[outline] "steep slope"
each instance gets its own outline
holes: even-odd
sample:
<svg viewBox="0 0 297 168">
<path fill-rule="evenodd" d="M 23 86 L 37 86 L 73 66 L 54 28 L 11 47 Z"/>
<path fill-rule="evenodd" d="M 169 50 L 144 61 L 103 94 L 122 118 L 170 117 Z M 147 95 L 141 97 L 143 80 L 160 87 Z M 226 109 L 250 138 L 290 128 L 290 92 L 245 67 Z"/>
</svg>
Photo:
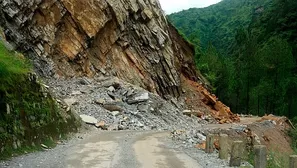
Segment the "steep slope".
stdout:
<svg viewBox="0 0 297 168">
<path fill-rule="evenodd" d="M 266 8 L 271 2 L 271 0 L 265 0 L 261 1 L 255 0 L 224 0 L 219 3 L 206 8 L 193 8 L 169 15 L 170 21 L 183 33 L 191 40 L 192 38 L 200 39 L 202 48 L 208 47 L 207 46 L 210 41 L 218 50 L 226 52 L 232 43 L 236 34 L 236 30 L 242 27 L 248 27 L 252 20 L 254 16 L 266 9 Z"/>
<path fill-rule="evenodd" d="M 34 60 L 34 64 L 38 72 L 45 76 L 65 76 L 69 77 L 85 75 L 92 76 L 97 74 L 114 75 L 124 80 L 142 87 L 148 90 L 159 94 L 163 96 L 168 95 L 179 96 L 181 91 L 181 83 L 180 76 L 181 74 L 193 80 L 197 80 L 197 76 L 193 59 L 194 49 L 179 36 L 174 28 L 168 24 L 157 0 L 92 0 L 88 1 L 76 0 L 36 0 L 30 1 L 8 0 L 0 2 L 0 8 L 1 24 L 9 41 L 14 42 L 17 49 L 23 51 L 27 55 Z"/>
<path fill-rule="evenodd" d="M 41 148 L 41 144 L 45 144 L 50 145 L 54 141 L 60 139 L 61 135 L 65 135 L 70 132 L 76 132 L 78 128 L 81 124 L 79 119 L 69 110 L 67 112 L 61 107 L 65 105 L 58 104 L 46 85 L 45 86 L 32 70 L 30 65 L 26 60 L 23 55 L 14 51 L 9 51 L 5 48 L 10 44 L 4 42 L 5 37 L 1 35 L 0 42 L 0 121 L 0 160 L 23 153 L 36 150 Z"/>
<path fill-rule="evenodd" d="M 63 77 L 71 77 L 86 76 L 90 77 L 107 76 L 117 77 L 122 80 L 145 89 L 167 99 L 167 103 L 177 102 L 183 105 L 179 112 L 185 109 L 199 110 L 207 115 L 212 114 L 220 121 L 229 122 L 237 119 L 228 108 L 219 101 L 204 88 L 205 84 L 202 76 L 196 70 L 194 62 L 194 47 L 181 37 L 176 29 L 168 23 L 164 14 L 160 7 L 158 0 L 93 0 L 89 1 L 75 0 L 36 0 L 28 2 L 13 0 L 7 0 L 0 3 L 0 11 L 1 23 L 8 41 L 14 43 L 16 49 L 23 51 L 34 63 L 37 72 L 46 77 L 54 77 L 59 80 Z M 66 98 L 63 91 L 62 98 Z M 94 102 L 90 101 L 90 106 Z"/>
<path fill-rule="evenodd" d="M 170 15 L 173 24 L 180 28 L 179 30 L 183 33 L 194 43 L 197 39 L 201 39 L 202 46 L 204 51 L 197 55 L 199 59 L 198 66 L 203 74 L 213 85 L 218 96 L 222 100 L 237 113 L 248 113 L 260 115 L 271 113 L 278 115 L 285 115 L 291 118 L 296 116 L 297 103 L 295 95 L 297 90 L 296 84 L 297 36 L 297 1 L 293 0 L 269 0 L 265 1 L 243 0 L 225 0 L 220 3 L 204 9 L 192 9 L 174 14 Z M 210 45 L 206 47 L 208 41 L 212 42 L 214 47 Z"/>
</svg>

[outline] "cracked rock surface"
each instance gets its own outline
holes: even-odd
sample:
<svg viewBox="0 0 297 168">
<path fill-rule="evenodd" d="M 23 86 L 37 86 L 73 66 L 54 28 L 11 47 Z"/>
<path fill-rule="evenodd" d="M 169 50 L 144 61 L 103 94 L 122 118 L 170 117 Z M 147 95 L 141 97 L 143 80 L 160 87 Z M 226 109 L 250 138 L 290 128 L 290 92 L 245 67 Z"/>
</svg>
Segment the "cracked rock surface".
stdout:
<svg viewBox="0 0 297 168">
<path fill-rule="evenodd" d="M 136 85 L 163 96 L 168 95 L 179 96 L 181 88 L 181 82 L 180 78 L 181 74 L 192 80 L 197 80 L 198 76 L 196 72 L 193 57 L 195 49 L 180 36 L 175 28 L 168 23 L 158 1 L 159 0 L 90 0 L 86 1 L 80 0 L 2 0 L 0 3 L 0 25 L 3 29 L 8 41 L 14 44 L 15 48 L 24 52 L 27 56 L 33 60 L 37 72 L 44 76 L 64 76 L 69 77 L 86 75 L 87 76 L 92 76 L 96 74 L 113 75 L 128 82 Z"/>
</svg>

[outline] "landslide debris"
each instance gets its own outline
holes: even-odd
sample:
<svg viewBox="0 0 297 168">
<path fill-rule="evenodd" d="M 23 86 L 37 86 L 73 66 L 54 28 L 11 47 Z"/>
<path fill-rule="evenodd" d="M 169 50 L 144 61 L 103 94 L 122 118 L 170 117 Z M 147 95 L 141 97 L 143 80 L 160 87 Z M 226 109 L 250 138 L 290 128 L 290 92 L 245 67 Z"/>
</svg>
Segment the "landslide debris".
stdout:
<svg viewBox="0 0 297 168">
<path fill-rule="evenodd" d="M 73 0 L 52 0 L 42 1 L 38 0 L 26 1 L 6 0 L 0 2 L 0 24 L 8 40 L 17 49 L 23 51 L 25 55 L 33 61 L 36 72 L 43 76 L 57 79 L 65 77 L 69 78 L 83 76 L 93 77 L 98 75 L 109 76 L 115 76 L 124 81 L 143 88 L 152 93 L 156 93 L 164 98 L 172 96 L 177 98 L 182 97 L 187 98 L 186 103 L 189 107 L 185 110 L 197 110 L 205 108 L 201 112 L 206 115 L 210 114 L 220 123 L 236 122 L 239 118 L 231 112 L 229 108 L 219 101 L 198 83 L 204 84 L 205 80 L 196 69 L 194 61 L 194 47 L 181 37 L 178 32 L 167 20 L 157 0 L 103 0 L 99 1 L 93 0 L 89 1 Z M 183 88 L 194 88 L 183 94 Z M 129 104 L 138 103 L 138 100 L 129 100 Z M 82 84 L 89 84 L 89 80 L 82 80 Z M 116 107 L 109 105 L 103 105 L 108 109 Z M 201 96 L 189 96 L 193 93 Z M 203 95 L 206 99 L 200 99 Z"/>
</svg>

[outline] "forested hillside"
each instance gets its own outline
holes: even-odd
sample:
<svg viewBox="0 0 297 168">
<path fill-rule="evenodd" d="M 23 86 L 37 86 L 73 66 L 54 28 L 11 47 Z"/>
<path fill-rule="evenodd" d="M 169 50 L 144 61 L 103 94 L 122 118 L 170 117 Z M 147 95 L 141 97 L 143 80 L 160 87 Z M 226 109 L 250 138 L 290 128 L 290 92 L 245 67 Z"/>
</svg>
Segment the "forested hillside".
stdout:
<svg viewBox="0 0 297 168">
<path fill-rule="evenodd" d="M 269 113 L 288 116 L 292 118 L 297 115 L 296 111 L 297 109 L 297 71 L 296 67 L 297 53 L 297 0 L 268 0 L 264 1 L 246 0 L 224 0 L 220 3 L 204 9 L 192 9 L 178 13 L 169 16 L 174 25 L 196 46 L 196 55 L 197 65 L 214 87 L 213 91 L 237 113 L 242 113 L 263 115 Z"/>
<path fill-rule="evenodd" d="M 233 42 L 236 31 L 240 26 L 244 27 L 248 27 L 251 22 L 253 18 L 254 14 L 258 14 L 264 10 L 270 4 L 272 0 L 224 0 L 219 3 L 206 8 L 196 9 L 198 8 L 191 8 L 191 9 L 169 15 L 170 21 L 183 33 L 191 40 L 200 39 L 202 48 L 208 47 L 207 46 L 210 41 L 215 47 L 221 51 L 226 51 L 225 49 L 230 47 L 231 43 Z"/>
</svg>

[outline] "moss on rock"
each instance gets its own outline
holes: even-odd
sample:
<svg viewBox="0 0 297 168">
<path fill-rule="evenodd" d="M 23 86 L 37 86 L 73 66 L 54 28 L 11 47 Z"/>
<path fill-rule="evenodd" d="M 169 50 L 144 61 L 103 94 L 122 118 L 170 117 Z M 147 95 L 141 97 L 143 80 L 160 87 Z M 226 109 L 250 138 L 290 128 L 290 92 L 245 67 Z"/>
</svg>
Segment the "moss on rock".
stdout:
<svg viewBox="0 0 297 168">
<path fill-rule="evenodd" d="M 38 79 L 36 75 L 30 72 L 30 67 L 25 59 L 20 57 L 18 53 L 7 51 L 4 46 L 0 44 L 0 91 L 0 160 L 11 156 L 14 154 L 18 154 L 22 151 L 31 152 L 27 149 L 38 149 L 40 144 L 50 141 L 54 141 L 58 139 L 63 135 L 68 133 L 78 131 L 79 123 L 75 116 L 71 112 L 67 112 L 61 108 L 54 98 L 50 94 L 45 85 Z"/>
</svg>

